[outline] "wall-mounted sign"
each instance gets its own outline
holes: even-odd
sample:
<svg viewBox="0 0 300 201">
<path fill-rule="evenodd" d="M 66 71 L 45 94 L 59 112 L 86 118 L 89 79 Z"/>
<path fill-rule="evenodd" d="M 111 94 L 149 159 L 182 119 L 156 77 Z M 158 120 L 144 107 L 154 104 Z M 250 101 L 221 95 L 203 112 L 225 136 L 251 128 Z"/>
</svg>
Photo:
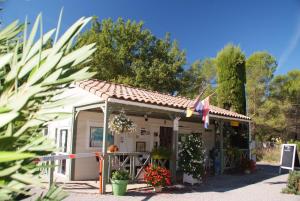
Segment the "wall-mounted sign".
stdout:
<svg viewBox="0 0 300 201">
<path fill-rule="evenodd" d="M 282 144 L 281 156 L 279 173 L 281 173 L 281 169 L 285 169 L 294 170 L 295 168 L 299 169 L 300 167 L 298 154 L 297 152 L 297 148 L 296 144 Z"/>
<path fill-rule="evenodd" d="M 239 126 L 239 122 L 237 121 L 230 121 L 230 125 L 234 127 L 238 127 Z"/>
</svg>

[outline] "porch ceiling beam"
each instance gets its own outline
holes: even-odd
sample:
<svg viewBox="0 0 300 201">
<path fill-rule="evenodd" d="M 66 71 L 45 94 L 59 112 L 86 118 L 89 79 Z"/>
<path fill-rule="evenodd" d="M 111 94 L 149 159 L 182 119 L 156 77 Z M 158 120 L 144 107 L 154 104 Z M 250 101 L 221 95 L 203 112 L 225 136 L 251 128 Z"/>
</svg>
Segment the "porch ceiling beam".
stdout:
<svg viewBox="0 0 300 201">
<path fill-rule="evenodd" d="M 242 119 L 238 118 L 230 117 L 223 116 L 211 114 L 209 114 L 209 117 L 220 119 L 230 120 L 242 122 L 251 122 L 251 120 Z"/>
<path fill-rule="evenodd" d="M 105 103 L 103 102 L 96 102 L 98 103 L 93 103 L 85 105 L 77 106 L 75 108 L 76 112 L 87 110 L 92 109 L 101 108 L 103 107 Z"/>
<path fill-rule="evenodd" d="M 117 99 L 113 98 L 109 98 L 107 102 L 116 103 L 133 106 L 144 107 L 154 109 L 161 110 L 178 113 L 184 114 L 185 112 L 185 110 L 173 108 L 162 106 L 155 105 L 144 103 L 140 103 L 132 101 L 122 100 Z M 236 121 L 245 122 L 251 122 L 251 120 L 243 119 L 239 118 L 222 116 L 222 115 L 209 114 L 210 117 L 220 119 L 232 120 Z M 192 114 L 199 117 L 199 114 L 195 112 Z"/>
<path fill-rule="evenodd" d="M 144 103 L 140 103 L 132 101 L 122 100 L 113 98 L 109 98 L 108 101 L 108 102 L 113 103 L 117 103 L 127 105 L 141 107 L 149 108 L 159 110 L 170 111 L 168 112 L 184 113 L 185 111 L 185 110 L 173 108 L 168 107 L 164 106 L 155 105 Z"/>
</svg>

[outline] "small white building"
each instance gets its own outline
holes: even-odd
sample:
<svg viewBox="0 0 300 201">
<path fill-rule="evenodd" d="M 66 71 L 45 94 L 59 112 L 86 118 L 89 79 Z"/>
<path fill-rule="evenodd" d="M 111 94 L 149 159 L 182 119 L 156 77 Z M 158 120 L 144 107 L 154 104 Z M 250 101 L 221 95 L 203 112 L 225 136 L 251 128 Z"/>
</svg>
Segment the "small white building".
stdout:
<svg viewBox="0 0 300 201">
<path fill-rule="evenodd" d="M 102 152 L 105 156 L 108 144 L 118 145 L 120 153 L 127 152 L 150 152 L 154 147 L 163 146 L 171 150 L 174 154 L 170 163 L 170 168 L 176 169 L 177 154 L 180 143 L 184 138 L 185 135 L 193 133 L 201 133 L 203 138 L 208 157 L 212 149 L 219 151 L 222 171 L 230 164 L 229 157 L 226 158 L 225 149 L 229 147 L 225 142 L 224 138 L 229 132 L 233 133 L 233 141 L 242 138 L 241 143 L 237 142 L 235 146 L 243 151 L 250 156 L 249 147 L 250 138 L 249 131 L 249 126 L 250 118 L 246 116 L 210 105 L 210 124 L 208 129 L 204 129 L 200 116 L 196 113 L 190 118 L 185 117 L 186 108 L 194 101 L 187 98 L 178 96 L 173 96 L 156 92 L 98 80 L 88 80 L 79 82 L 66 91 L 66 95 L 76 95 L 78 100 L 63 108 L 63 111 L 72 113 L 71 117 L 64 120 L 49 122 L 48 127 L 48 136 L 54 140 L 61 154 L 72 153 Z M 99 178 L 99 165 L 95 158 L 84 158 L 80 159 L 59 161 L 54 172 L 71 180 L 94 180 Z M 123 109 L 129 117 L 135 122 L 137 126 L 136 133 L 129 135 L 112 135 L 107 128 L 107 123 L 112 115 L 118 114 Z M 232 130 L 223 131 L 223 125 L 231 126 Z M 106 143 L 102 143 L 105 136 Z"/>
</svg>

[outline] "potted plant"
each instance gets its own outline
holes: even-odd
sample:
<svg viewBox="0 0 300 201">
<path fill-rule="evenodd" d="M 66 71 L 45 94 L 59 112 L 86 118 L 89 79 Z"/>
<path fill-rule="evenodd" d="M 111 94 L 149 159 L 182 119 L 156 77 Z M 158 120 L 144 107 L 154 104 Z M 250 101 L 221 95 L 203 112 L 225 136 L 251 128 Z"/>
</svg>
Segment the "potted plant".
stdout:
<svg viewBox="0 0 300 201">
<path fill-rule="evenodd" d="M 123 170 L 117 170 L 112 173 L 112 177 L 111 179 L 113 195 L 121 196 L 125 194 L 127 190 L 127 186 L 129 179 L 129 173 L 127 171 Z"/>
<path fill-rule="evenodd" d="M 192 184 L 201 183 L 201 181 L 202 175 L 204 171 L 205 155 L 205 150 L 203 146 L 203 142 L 201 138 L 201 134 L 195 134 L 197 133 L 190 135 L 189 135 L 184 142 L 182 146 L 182 150 L 179 153 L 179 166 L 180 168 L 183 172 L 183 182 L 189 183 Z"/>
<path fill-rule="evenodd" d="M 136 124 L 130 119 L 128 117 L 125 113 L 126 112 L 122 110 L 119 114 L 114 116 L 109 122 L 109 128 L 113 133 L 118 134 L 129 133 L 133 133 L 136 129 Z"/>
<path fill-rule="evenodd" d="M 166 160 L 170 159 L 171 155 L 171 151 L 164 147 L 157 147 L 159 148 L 154 148 L 151 153 L 151 158 L 154 160 Z"/>
<path fill-rule="evenodd" d="M 255 161 L 247 159 L 248 158 L 242 158 L 240 164 L 241 169 L 245 174 L 249 174 L 255 170 L 256 168 L 256 166 Z"/>
<path fill-rule="evenodd" d="M 157 192 L 161 192 L 163 187 L 168 186 L 166 185 L 171 185 L 171 175 L 169 170 L 164 167 L 161 167 L 156 165 L 150 164 L 149 166 L 145 168 L 145 172 L 144 179 L 146 182 L 148 184 L 154 187 L 154 191 Z"/>
<path fill-rule="evenodd" d="M 171 155 L 171 151 L 164 147 L 157 147 L 159 148 L 154 148 L 151 153 L 151 155 L 152 163 L 155 164 L 162 166 L 164 166 L 164 168 L 166 164 L 169 159 L 170 159 Z"/>
</svg>

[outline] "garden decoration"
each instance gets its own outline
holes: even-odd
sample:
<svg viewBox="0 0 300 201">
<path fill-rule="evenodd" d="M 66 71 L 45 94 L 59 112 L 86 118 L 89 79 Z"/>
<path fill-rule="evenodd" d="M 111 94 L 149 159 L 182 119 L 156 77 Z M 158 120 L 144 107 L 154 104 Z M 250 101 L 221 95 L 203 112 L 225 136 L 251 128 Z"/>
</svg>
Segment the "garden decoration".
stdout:
<svg viewBox="0 0 300 201">
<path fill-rule="evenodd" d="M 151 164 L 149 166 L 145 168 L 145 172 L 144 179 L 146 182 L 148 184 L 154 187 L 154 191 L 157 192 L 161 192 L 163 187 L 170 185 L 171 185 L 171 175 L 169 170 L 163 167 Z"/>
<path fill-rule="evenodd" d="M 116 134 L 120 134 L 125 133 L 123 134 L 129 133 L 133 133 L 136 129 L 136 125 L 132 120 L 127 117 L 124 110 L 123 110 L 119 113 L 121 114 L 116 115 L 110 120 L 109 124 L 109 128 L 112 132 Z"/>
<path fill-rule="evenodd" d="M 183 144 L 181 152 L 179 154 L 179 165 L 180 169 L 184 172 L 183 181 L 191 184 L 200 183 L 201 177 L 204 171 L 205 155 L 205 151 L 203 147 L 203 142 L 201 138 L 201 134 L 194 134 L 187 136 L 187 137 Z"/>
<path fill-rule="evenodd" d="M 113 195 L 122 196 L 126 193 L 127 189 L 127 185 L 129 180 L 129 173 L 127 171 L 123 170 L 117 170 L 112 173 L 112 177 L 111 179 Z"/>
</svg>

